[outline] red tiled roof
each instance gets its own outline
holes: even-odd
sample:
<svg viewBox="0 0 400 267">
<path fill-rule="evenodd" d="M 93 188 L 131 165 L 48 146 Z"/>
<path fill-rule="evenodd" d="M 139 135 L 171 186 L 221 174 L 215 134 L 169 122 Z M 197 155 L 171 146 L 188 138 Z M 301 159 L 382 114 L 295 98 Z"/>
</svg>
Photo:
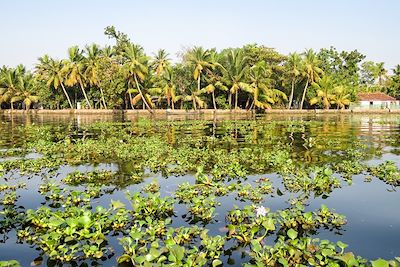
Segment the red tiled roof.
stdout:
<svg viewBox="0 0 400 267">
<path fill-rule="evenodd" d="M 360 93 L 357 95 L 359 100 L 362 101 L 396 101 L 396 99 L 395 98 L 380 92 L 376 92 L 378 93 Z"/>
</svg>

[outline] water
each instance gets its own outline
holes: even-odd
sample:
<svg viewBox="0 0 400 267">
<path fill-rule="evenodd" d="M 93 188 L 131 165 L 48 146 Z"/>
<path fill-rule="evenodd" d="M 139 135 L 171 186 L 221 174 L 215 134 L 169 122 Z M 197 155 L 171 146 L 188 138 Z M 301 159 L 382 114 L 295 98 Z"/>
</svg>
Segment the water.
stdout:
<svg viewBox="0 0 400 267">
<path fill-rule="evenodd" d="M 319 115 L 311 116 L 289 115 L 267 115 L 248 118 L 223 117 L 196 117 L 199 121 L 192 121 L 187 117 L 156 118 L 157 123 L 152 124 L 151 120 L 143 122 L 138 117 L 92 116 L 71 116 L 28 115 L 10 116 L 0 115 L 0 161 L 13 160 L 20 158 L 41 158 L 40 154 L 32 152 L 27 154 L 17 152 L 27 147 L 32 140 L 32 128 L 47 127 L 61 135 L 69 135 L 76 140 L 96 138 L 100 132 L 88 130 L 93 123 L 105 121 L 125 122 L 118 127 L 138 136 L 157 137 L 177 148 L 184 146 L 199 147 L 205 146 L 225 149 L 232 152 L 263 147 L 273 151 L 283 145 L 291 146 L 291 159 L 306 166 L 319 165 L 340 161 L 345 150 L 363 145 L 363 161 L 373 166 L 388 160 L 394 161 L 400 167 L 400 115 L 384 115 Z M 324 198 L 312 194 L 306 210 L 318 209 L 322 203 L 346 216 L 348 222 L 339 233 L 320 229 L 316 237 L 324 238 L 334 241 L 341 240 L 349 245 L 347 250 L 368 259 L 382 258 L 391 259 L 400 255 L 400 195 L 397 189 L 375 178 L 367 182 L 368 173 L 353 176 L 351 185 L 342 180 L 342 188 L 336 188 Z M 49 181 L 62 183 L 61 180 L 71 171 L 113 170 L 123 174 L 132 172 L 132 162 L 115 162 L 111 159 L 94 164 L 63 165 L 54 173 L 45 172 L 40 175 L 19 175 L 12 172 L 5 174 L 1 179 L 1 184 L 21 182 L 27 183 L 26 189 L 17 190 L 20 196 L 17 203 L 21 211 L 25 209 L 36 209 L 47 201 L 37 190 L 40 185 Z M 194 173 L 187 173 L 182 176 L 166 176 L 144 169 L 144 182 L 137 184 L 118 182 L 107 186 L 112 190 L 94 201 L 93 205 L 109 206 L 110 199 L 126 202 L 124 195 L 127 190 L 134 192 L 155 179 L 160 183 L 162 196 L 171 196 L 181 182 L 194 182 Z M 0 260 L 16 259 L 24 266 L 29 266 L 33 260 L 42 254 L 37 248 L 17 241 L 15 229 L 11 229 L 0 236 Z M 247 182 L 253 183 L 257 179 L 263 177 L 270 178 L 274 186 L 282 191 L 283 195 L 268 195 L 261 204 L 274 211 L 288 207 L 288 200 L 297 195 L 286 190 L 280 176 L 274 173 L 264 173 L 262 169 L 247 175 Z M 232 194 L 218 200 L 221 204 L 217 209 L 217 216 L 208 224 L 197 223 L 209 229 L 212 235 L 225 235 L 225 214 L 236 205 L 241 207 L 251 202 L 241 202 Z M 172 226 L 176 227 L 189 224 L 186 206 L 176 203 Z M 224 256 L 223 260 L 225 265 L 239 266 L 248 260 L 247 256 L 241 258 L 241 250 L 231 256 Z M 109 237 L 109 243 L 114 249 L 116 255 L 121 255 L 122 250 L 117 237 Z M 112 257 L 108 260 L 98 262 L 103 266 L 117 266 L 116 257 Z M 79 185 L 77 189 L 85 189 Z M 182 121 L 176 123 L 167 121 Z"/>
</svg>

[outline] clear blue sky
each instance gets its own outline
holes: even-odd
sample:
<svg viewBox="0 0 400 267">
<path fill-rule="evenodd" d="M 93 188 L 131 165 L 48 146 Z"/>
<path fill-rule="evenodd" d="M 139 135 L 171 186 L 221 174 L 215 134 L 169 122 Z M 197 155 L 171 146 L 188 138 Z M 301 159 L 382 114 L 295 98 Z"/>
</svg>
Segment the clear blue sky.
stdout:
<svg viewBox="0 0 400 267">
<path fill-rule="evenodd" d="M 383 61 L 388 69 L 400 63 L 400 14 L 400 0 L 241 0 L 167 0 L 0 0 L 1 16 L 0 65 L 14 66 L 20 62 L 30 67 L 34 66 L 38 57 L 46 53 L 57 58 L 65 57 L 67 48 L 73 45 L 84 45 L 94 42 L 102 45 L 111 43 L 103 33 L 106 25 L 114 25 L 119 30 L 128 34 L 133 41 L 142 45 L 149 54 L 163 47 L 173 56 L 185 46 L 200 45 L 211 48 L 237 47 L 247 43 L 257 43 L 276 48 L 281 53 L 296 51 L 302 51 L 306 48 L 318 48 L 333 46 L 341 50 L 351 50 L 356 49 L 367 55 L 367 60 Z"/>
</svg>

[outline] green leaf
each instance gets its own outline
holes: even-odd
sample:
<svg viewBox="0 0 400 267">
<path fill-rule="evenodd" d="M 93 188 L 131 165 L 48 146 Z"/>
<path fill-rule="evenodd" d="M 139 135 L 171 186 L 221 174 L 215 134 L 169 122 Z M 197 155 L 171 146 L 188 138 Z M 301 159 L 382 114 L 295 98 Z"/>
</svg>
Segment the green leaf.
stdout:
<svg viewBox="0 0 400 267">
<path fill-rule="evenodd" d="M 91 220 L 89 216 L 89 215 L 86 214 L 78 218 L 79 225 L 83 226 L 85 228 L 89 227 L 91 222 Z"/>
<path fill-rule="evenodd" d="M 280 263 L 285 267 L 289 266 L 287 260 L 284 258 L 279 258 L 278 262 Z"/>
<path fill-rule="evenodd" d="M 11 261 L 0 261 L 0 267 L 21 267 L 21 266 L 18 261 L 14 260 L 9 260 Z"/>
<path fill-rule="evenodd" d="M 264 220 L 262 224 L 262 225 L 266 230 L 267 231 L 274 231 L 276 228 L 274 222 L 275 221 L 271 218 L 267 218 L 269 219 Z"/>
<path fill-rule="evenodd" d="M 214 267 L 221 265 L 222 265 L 222 261 L 218 259 L 214 259 L 216 260 L 213 260 L 212 265 Z"/>
<path fill-rule="evenodd" d="M 289 229 L 287 232 L 288 237 L 292 239 L 292 240 L 297 238 L 298 234 L 298 232 L 293 229 Z"/>
<path fill-rule="evenodd" d="M 374 261 L 371 261 L 372 267 L 389 267 L 389 263 L 387 261 L 380 258 Z"/>
<path fill-rule="evenodd" d="M 125 206 L 125 204 L 118 200 L 117 201 L 111 200 L 111 204 L 113 209 L 115 210 L 117 209 L 124 208 Z"/>
<path fill-rule="evenodd" d="M 348 245 L 340 241 L 339 241 L 335 244 L 337 244 L 337 246 L 343 250 L 348 247 Z"/>
</svg>

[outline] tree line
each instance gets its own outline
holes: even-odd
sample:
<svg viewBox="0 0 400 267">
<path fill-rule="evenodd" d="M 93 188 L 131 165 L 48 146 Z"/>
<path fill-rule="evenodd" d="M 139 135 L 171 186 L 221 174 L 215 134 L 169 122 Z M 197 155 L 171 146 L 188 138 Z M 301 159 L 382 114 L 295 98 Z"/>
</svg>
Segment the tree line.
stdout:
<svg viewBox="0 0 400 267">
<path fill-rule="evenodd" d="M 78 103 L 84 108 L 119 109 L 147 109 L 151 112 L 155 109 L 201 109 L 205 108 L 224 109 L 323 108 L 327 109 L 332 108 L 343 109 L 356 100 L 358 92 L 384 92 L 395 97 L 400 97 L 400 65 L 395 66 L 390 75 L 383 62 L 365 61 L 365 56 L 356 50 L 352 51 L 337 51 L 334 47 L 324 48 L 317 52 L 309 48 L 301 54 L 296 52 L 284 55 L 271 48 L 261 45 L 249 44 L 239 48 L 229 48 L 221 50 L 192 47 L 179 52 L 179 62 L 172 62 L 168 53 L 162 49 L 151 56 L 147 55 L 142 46 L 132 42 L 126 34 L 118 31 L 111 25 L 105 28 L 105 35 L 115 40 L 115 45 L 101 47 L 96 44 L 87 45 L 82 49 L 76 45 L 68 49 L 68 57 L 64 59 L 56 59 L 46 55 L 39 58 L 34 70 L 29 72 L 22 64 L 14 68 L 3 66 L 0 70 L 0 108 L 23 109 L 38 107 L 49 109 L 77 108 Z"/>
</svg>

